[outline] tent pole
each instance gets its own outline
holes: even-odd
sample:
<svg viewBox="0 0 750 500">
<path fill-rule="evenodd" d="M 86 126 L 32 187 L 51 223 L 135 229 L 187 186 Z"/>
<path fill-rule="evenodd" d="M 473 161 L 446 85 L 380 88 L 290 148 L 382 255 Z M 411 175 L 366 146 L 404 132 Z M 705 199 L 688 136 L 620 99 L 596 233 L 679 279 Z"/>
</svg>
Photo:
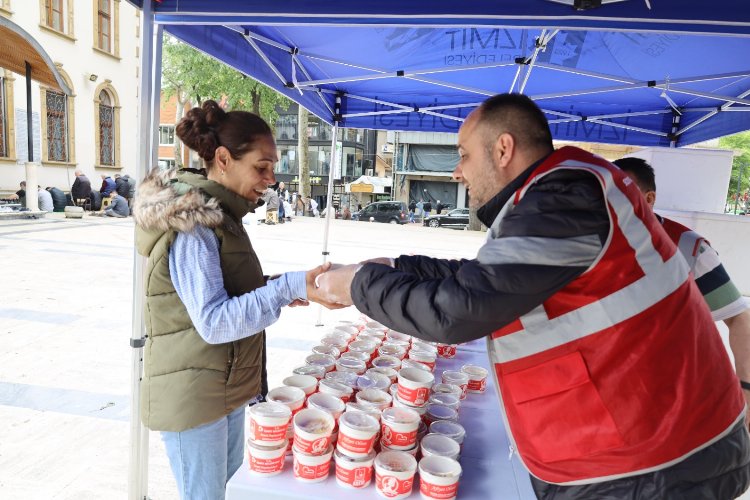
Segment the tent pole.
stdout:
<svg viewBox="0 0 750 500">
<path fill-rule="evenodd" d="M 332 213 L 330 209 L 332 207 L 333 181 L 339 160 L 336 149 L 339 129 L 339 123 L 341 119 L 341 107 L 342 95 L 337 95 L 335 101 L 332 136 L 331 155 L 331 162 L 329 169 L 328 184 L 325 209 L 326 211 L 323 248 L 322 252 L 323 260 L 323 264 L 327 263 L 329 254 L 328 247 L 330 224 Z M 318 316 L 316 326 L 323 326 L 322 316 L 323 308 L 320 304 L 318 307 Z"/>
<path fill-rule="evenodd" d="M 145 342 L 145 331 L 143 314 L 144 296 L 144 278 L 145 259 L 134 250 L 132 327 L 130 344 L 133 349 L 131 355 L 131 411 L 128 495 L 129 500 L 143 500 L 147 498 L 148 486 L 148 430 L 140 423 L 140 382 L 142 371 L 142 353 Z M 136 169 L 136 179 L 143 179 L 153 164 L 152 159 L 156 152 L 152 151 L 155 137 L 154 125 L 154 113 L 158 110 L 159 96 L 158 88 L 160 80 L 162 27 L 155 30 L 152 0 L 144 0 L 143 5 L 141 27 L 142 37 L 141 42 L 142 52 L 140 64 L 138 150 Z"/>
</svg>

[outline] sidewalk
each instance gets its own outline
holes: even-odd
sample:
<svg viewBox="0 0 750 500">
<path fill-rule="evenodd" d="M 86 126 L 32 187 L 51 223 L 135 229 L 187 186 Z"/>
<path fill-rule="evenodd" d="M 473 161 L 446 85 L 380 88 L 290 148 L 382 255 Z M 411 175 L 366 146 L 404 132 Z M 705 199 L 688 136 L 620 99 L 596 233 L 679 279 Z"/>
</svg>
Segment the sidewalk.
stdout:
<svg viewBox="0 0 750 500">
<path fill-rule="evenodd" d="M 121 499 L 127 496 L 130 402 L 130 348 L 133 259 L 133 219 L 94 218 L 66 219 L 51 213 L 45 219 L 0 221 L 0 257 L 3 263 L 3 285 L 0 318 L 0 418 L 0 496 L 4 499 Z M 428 228 L 413 224 L 404 226 L 335 220 L 331 222 L 329 248 L 331 261 L 349 263 L 372 257 L 416 253 L 452 258 L 473 257 L 486 236 L 482 233 Z M 290 223 L 272 226 L 251 224 L 245 225 L 267 274 L 308 269 L 322 263 L 323 219 L 299 218 Z M 270 387 L 274 387 L 298 365 L 321 336 L 339 319 L 354 319 L 358 314 L 354 308 L 321 313 L 325 326 L 315 327 L 320 309 L 316 307 L 285 309 L 279 322 L 268 329 Z M 158 435 L 150 433 L 149 496 L 155 500 L 177 499 L 176 488 Z"/>
</svg>

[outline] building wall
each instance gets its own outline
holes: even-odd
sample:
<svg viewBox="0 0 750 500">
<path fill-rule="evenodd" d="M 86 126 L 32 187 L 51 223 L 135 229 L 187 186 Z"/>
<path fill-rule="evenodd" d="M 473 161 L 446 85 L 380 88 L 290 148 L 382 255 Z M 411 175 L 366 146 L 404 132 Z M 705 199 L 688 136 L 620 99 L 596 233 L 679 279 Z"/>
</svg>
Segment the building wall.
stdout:
<svg viewBox="0 0 750 500">
<path fill-rule="evenodd" d="M 1 14 L 20 26 L 39 42 L 53 61 L 58 64 L 74 95 L 68 100 L 69 162 L 42 161 L 37 172 L 39 184 L 68 190 L 74 179 L 74 170 L 81 169 L 88 175 L 94 185 L 98 185 L 99 174 L 135 174 L 137 149 L 138 71 L 140 20 L 138 11 L 125 0 L 112 0 L 112 13 L 113 21 L 111 54 L 96 48 L 97 24 L 96 0 L 66 0 L 64 7 L 64 27 L 62 33 L 46 27 L 42 15 L 45 0 L 5 0 L 6 10 L 0 9 Z M 115 166 L 98 166 L 98 96 L 101 89 L 107 89 L 112 97 L 115 117 Z M 26 175 L 20 151 L 15 151 L 15 155 L 0 159 L 0 193 L 15 191 Z M 13 79 L 10 84 L 13 102 L 8 104 L 8 110 L 14 115 L 12 121 L 13 132 L 19 132 L 18 125 L 25 124 L 26 108 L 25 76 L 6 73 Z M 33 82 L 31 92 L 33 113 L 40 126 L 34 141 L 43 150 L 45 141 L 44 133 L 45 115 L 41 106 L 43 89 Z M 24 133 L 23 137 L 14 137 L 13 143 L 22 142 L 25 150 L 26 138 Z M 35 146 L 34 157 L 37 162 L 41 161 L 40 152 Z"/>
</svg>

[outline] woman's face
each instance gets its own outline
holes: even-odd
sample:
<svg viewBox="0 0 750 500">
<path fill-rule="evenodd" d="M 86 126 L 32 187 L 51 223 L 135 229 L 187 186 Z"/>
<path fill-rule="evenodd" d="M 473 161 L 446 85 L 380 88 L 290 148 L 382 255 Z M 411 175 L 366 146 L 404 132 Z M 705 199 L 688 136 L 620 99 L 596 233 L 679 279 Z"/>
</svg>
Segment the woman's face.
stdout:
<svg viewBox="0 0 750 500">
<path fill-rule="evenodd" d="M 256 139 L 253 149 L 237 160 L 233 159 L 226 148 L 222 147 L 217 149 L 215 164 L 211 171 L 209 178 L 218 182 L 233 192 L 252 202 L 257 202 L 269 185 L 275 183 L 274 167 L 278 160 L 276 146 L 272 136 L 269 135 Z"/>
</svg>

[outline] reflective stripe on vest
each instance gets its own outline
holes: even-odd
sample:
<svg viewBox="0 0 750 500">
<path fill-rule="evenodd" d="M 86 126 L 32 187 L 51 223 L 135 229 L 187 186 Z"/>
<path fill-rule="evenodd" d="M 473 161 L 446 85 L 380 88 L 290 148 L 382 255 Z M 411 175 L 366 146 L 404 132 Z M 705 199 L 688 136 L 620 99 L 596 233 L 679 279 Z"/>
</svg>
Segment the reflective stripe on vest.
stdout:
<svg viewBox="0 0 750 500">
<path fill-rule="evenodd" d="M 707 241 L 701 235 L 687 227 L 675 221 L 666 218 L 662 218 L 662 226 L 672 241 L 677 245 L 680 252 L 687 262 L 691 271 L 694 271 L 697 260 L 700 241 Z"/>
<path fill-rule="evenodd" d="M 581 162 L 568 160 L 531 180 L 516 199 L 522 197 L 528 187 L 545 175 L 559 170 L 568 169 L 586 170 L 596 175 L 603 187 L 609 206 L 616 214 L 619 225 L 629 244 L 635 250 L 635 257 L 645 276 L 631 284 L 599 300 L 552 319 L 548 319 L 542 304 L 520 318 L 523 329 L 494 339 L 491 344 L 491 360 L 495 363 L 504 363 L 549 350 L 598 332 L 617 324 L 644 311 L 677 290 L 688 278 L 688 268 L 683 258 L 677 252 L 664 263 L 653 245 L 650 231 L 634 213 L 630 202 L 625 195 L 616 185 L 609 170 L 603 167 Z M 611 240 L 612 228 L 609 237 L 598 257 L 588 269 L 592 269 L 606 252 Z M 552 259 L 557 248 L 550 245 L 548 258 Z M 549 335 L 549 331 L 554 331 L 555 335 Z M 610 217 L 610 227 L 614 223 Z"/>
</svg>

